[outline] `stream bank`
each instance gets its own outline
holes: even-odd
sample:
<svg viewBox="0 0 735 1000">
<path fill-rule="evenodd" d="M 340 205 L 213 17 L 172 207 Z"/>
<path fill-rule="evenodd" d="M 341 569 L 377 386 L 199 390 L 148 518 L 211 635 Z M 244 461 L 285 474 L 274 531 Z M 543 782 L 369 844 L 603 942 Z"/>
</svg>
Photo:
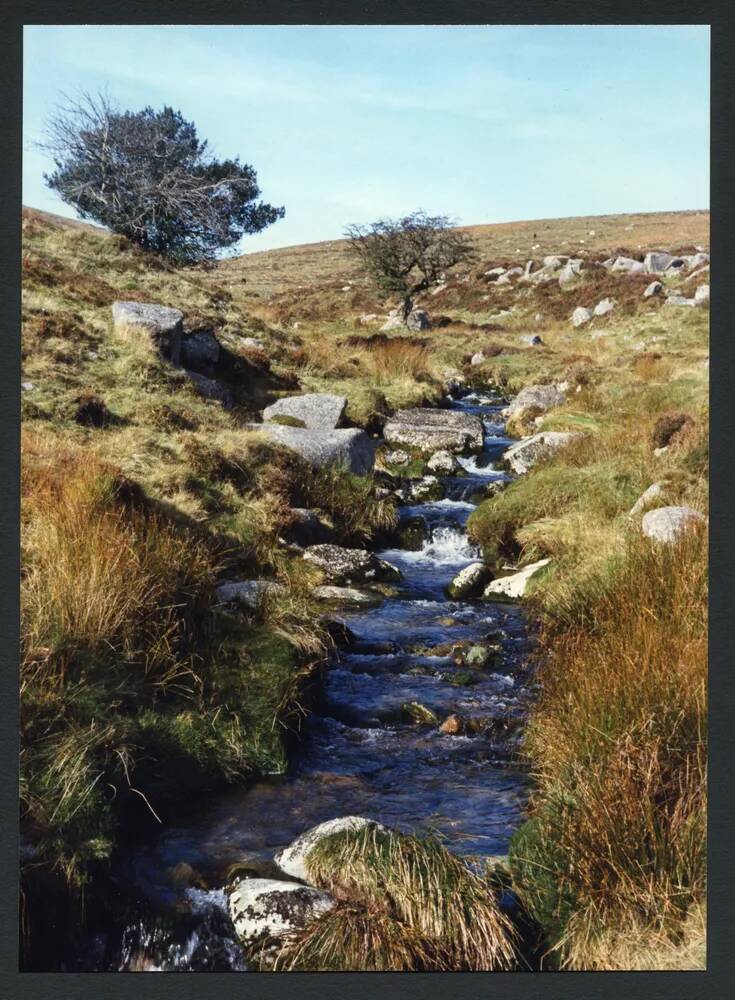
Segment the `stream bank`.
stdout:
<svg viewBox="0 0 735 1000">
<path fill-rule="evenodd" d="M 531 691 L 527 664 L 531 642 L 522 610 L 514 604 L 447 599 L 446 588 L 459 571 L 481 558 L 467 536 L 465 526 L 480 488 L 507 477 L 493 465 L 509 444 L 500 415 L 505 401 L 490 393 L 474 392 L 450 402 L 450 408 L 480 417 L 486 430 L 483 452 L 461 459 L 458 475 L 440 476 L 443 498 L 401 507 L 401 522 L 422 517 L 426 536 L 419 549 L 385 548 L 375 554 L 402 572 L 394 593 L 375 607 L 339 610 L 354 639 L 331 656 L 319 697 L 305 723 L 288 774 L 268 776 L 247 788 L 231 788 L 212 796 L 146 844 L 124 853 L 112 874 L 120 905 L 112 899 L 107 920 L 67 968 L 108 971 L 141 969 L 213 971 L 246 969 L 242 951 L 229 919 L 224 888 L 234 873 L 283 879 L 273 856 L 311 826 L 341 815 L 365 815 L 399 831 L 439 835 L 451 852 L 481 861 L 507 852 L 508 840 L 520 824 L 528 790 L 528 776 L 514 760 Z M 492 650 L 492 659 L 480 669 L 471 667 L 465 654 L 477 645 Z M 442 732 L 437 722 L 457 715 L 464 722 L 458 733 Z"/>
</svg>

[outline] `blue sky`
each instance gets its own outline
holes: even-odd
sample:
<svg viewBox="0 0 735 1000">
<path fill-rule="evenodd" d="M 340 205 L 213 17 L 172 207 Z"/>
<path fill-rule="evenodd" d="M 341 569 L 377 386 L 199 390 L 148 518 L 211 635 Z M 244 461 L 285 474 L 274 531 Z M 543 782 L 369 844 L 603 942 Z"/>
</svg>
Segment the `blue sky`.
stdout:
<svg viewBox="0 0 735 1000">
<path fill-rule="evenodd" d="M 239 156 L 256 167 L 264 199 L 286 207 L 286 218 L 244 242 L 243 251 L 339 238 L 346 224 L 423 209 L 471 224 L 566 216 L 708 207 L 709 192 L 709 28 L 704 26 L 490 26 L 480 27 L 174 26 L 37 26 L 25 28 L 23 203 L 73 217 L 74 212 L 46 188 L 41 175 L 50 165 L 33 144 L 62 94 L 106 88 L 115 102 L 128 109 L 170 104 L 195 123 L 218 156 Z"/>
</svg>

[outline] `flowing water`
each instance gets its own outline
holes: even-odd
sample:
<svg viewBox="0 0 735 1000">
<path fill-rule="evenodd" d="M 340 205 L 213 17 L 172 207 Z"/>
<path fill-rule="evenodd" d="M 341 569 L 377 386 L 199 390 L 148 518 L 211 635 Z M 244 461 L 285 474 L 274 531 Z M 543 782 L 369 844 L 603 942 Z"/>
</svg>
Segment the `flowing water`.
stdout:
<svg viewBox="0 0 735 1000">
<path fill-rule="evenodd" d="M 231 925 L 222 888 L 233 863 L 258 875 L 281 877 L 272 860 L 275 853 L 308 828 L 324 820 L 348 814 L 369 816 L 397 830 L 438 833 L 453 852 L 480 858 L 505 853 L 511 833 L 518 826 L 527 793 L 527 776 L 513 763 L 519 729 L 529 699 L 527 662 L 530 642 L 522 612 L 516 605 L 447 600 L 444 589 L 459 570 L 479 558 L 464 529 L 479 489 L 503 475 L 492 464 L 510 443 L 498 416 L 503 402 L 490 395 L 472 394 L 451 403 L 453 408 L 480 415 L 486 426 L 486 444 L 483 454 L 461 459 L 462 474 L 444 479 L 445 500 L 402 507 L 401 518 L 423 517 L 429 533 L 420 551 L 390 548 L 377 554 L 403 572 L 397 593 L 377 607 L 340 614 L 356 638 L 350 646 L 334 654 L 326 673 L 321 700 L 306 722 L 289 773 L 203 799 L 201 812 L 164 830 L 156 841 L 123 860 L 115 879 L 136 915 L 96 936 L 77 969 L 239 970 L 246 968 Z M 452 713 L 485 722 L 481 734 L 446 736 L 435 726 L 410 722 L 402 706 L 414 702 L 427 707 L 441 719 Z M 472 673 L 476 683 L 467 686 L 467 671 L 452 662 L 451 645 L 488 640 L 503 647 L 495 665 Z"/>
</svg>

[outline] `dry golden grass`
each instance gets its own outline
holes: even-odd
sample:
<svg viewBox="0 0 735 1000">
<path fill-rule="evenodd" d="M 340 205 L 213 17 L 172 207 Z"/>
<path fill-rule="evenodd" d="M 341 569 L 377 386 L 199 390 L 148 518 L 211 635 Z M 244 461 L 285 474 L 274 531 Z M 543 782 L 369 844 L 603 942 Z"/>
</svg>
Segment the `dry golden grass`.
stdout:
<svg viewBox="0 0 735 1000">
<path fill-rule="evenodd" d="M 707 559 L 704 532 L 692 529 L 674 546 L 661 546 L 633 534 L 624 557 L 587 583 L 586 612 L 558 607 L 558 623 L 542 641 L 544 660 L 539 676 L 543 692 L 527 729 L 526 745 L 537 779 L 529 823 L 521 830 L 512 849 L 512 864 L 518 887 L 550 933 L 550 942 L 562 966 L 573 968 L 599 967 L 601 952 L 595 942 L 613 928 L 640 928 L 643 941 L 659 937 L 676 943 L 692 907 L 703 901 L 706 876 L 706 711 Z"/>
<path fill-rule="evenodd" d="M 181 625 L 177 608 L 187 597 L 211 587 L 217 569 L 210 551 L 201 543 L 174 530 L 155 514 L 124 505 L 125 486 L 91 449 L 75 448 L 31 433 L 24 435 L 22 504 L 24 573 L 22 583 L 24 679 L 41 669 L 49 682 L 63 682 L 67 662 L 83 648 L 93 651 L 103 645 L 125 659 L 140 660 L 142 670 L 163 685 L 180 671 L 174 649 Z"/>
<path fill-rule="evenodd" d="M 276 968 L 333 971 L 421 971 L 500 970 L 513 968 L 517 960 L 515 930 L 496 904 L 491 885 L 437 842 L 369 828 L 354 832 L 340 833 L 323 839 L 310 850 L 306 863 L 312 880 L 338 897 L 338 906 L 289 940 L 278 954 Z"/>
</svg>

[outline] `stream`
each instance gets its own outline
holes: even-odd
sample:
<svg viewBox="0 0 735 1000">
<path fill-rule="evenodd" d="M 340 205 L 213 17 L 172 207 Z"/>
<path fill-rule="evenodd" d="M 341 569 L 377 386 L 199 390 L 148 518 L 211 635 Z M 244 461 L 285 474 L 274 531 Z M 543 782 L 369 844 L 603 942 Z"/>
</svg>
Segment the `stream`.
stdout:
<svg viewBox="0 0 735 1000">
<path fill-rule="evenodd" d="M 97 932 L 70 967 L 83 970 L 239 971 L 247 968 L 227 913 L 224 887 L 232 864 L 259 877 L 283 877 L 272 860 L 275 853 L 313 825 L 340 815 L 364 815 L 400 831 L 438 834 L 452 852 L 479 859 L 506 853 L 509 839 L 520 823 L 528 791 L 528 776 L 513 760 L 530 695 L 528 660 L 531 642 L 520 607 L 483 601 L 449 601 L 444 590 L 458 571 L 481 556 L 468 539 L 465 526 L 479 489 L 503 475 L 492 464 L 509 445 L 499 413 L 505 401 L 484 391 L 450 402 L 450 407 L 481 416 L 486 428 L 485 448 L 482 454 L 460 459 L 464 473 L 442 479 L 445 499 L 401 507 L 400 518 L 424 517 L 429 535 L 418 552 L 391 547 L 376 554 L 402 571 L 396 594 L 375 608 L 339 611 L 356 640 L 331 656 L 319 702 L 304 723 L 288 775 L 269 776 L 246 788 L 233 788 L 203 798 L 201 811 L 163 829 L 157 839 L 121 859 L 113 878 L 128 901 L 123 919 Z M 452 713 L 482 722 L 482 731 L 468 735 L 444 735 L 436 725 L 412 723 L 403 709 L 404 703 L 420 703 L 442 719 Z M 449 647 L 470 641 L 498 643 L 502 650 L 491 666 L 471 672 L 454 662 Z"/>
</svg>

